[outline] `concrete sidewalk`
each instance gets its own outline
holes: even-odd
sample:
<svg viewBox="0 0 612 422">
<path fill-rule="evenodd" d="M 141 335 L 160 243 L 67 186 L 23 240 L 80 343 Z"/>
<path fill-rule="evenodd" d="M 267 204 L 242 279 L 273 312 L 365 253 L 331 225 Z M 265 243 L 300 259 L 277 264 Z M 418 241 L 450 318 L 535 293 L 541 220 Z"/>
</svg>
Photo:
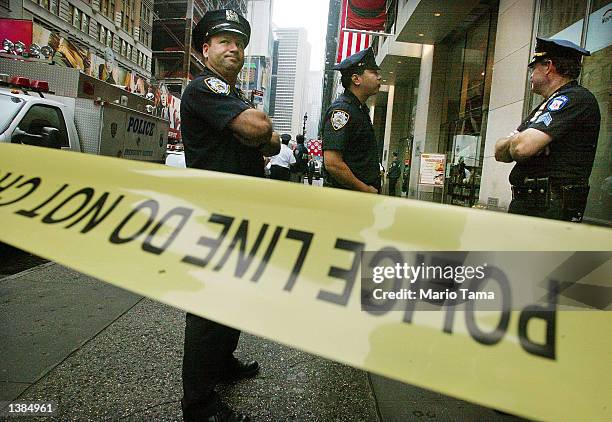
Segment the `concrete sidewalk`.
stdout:
<svg viewBox="0 0 612 422">
<path fill-rule="evenodd" d="M 0 400 L 56 401 L 59 409 L 53 420 L 131 420 L 180 421 L 181 371 L 184 313 L 171 307 L 137 296 L 56 264 L 49 263 L 0 280 L 0 338 L 5 339 L 0 346 Z M 490 420 L 508 421 L 519 419 L 502 416 L 488 409 L 377 376 L 244 333 L 237 354 L 241 358 L 257 358 L 262 366 L 262 373 L 256 378 L 220 387 L 220 395 L 232 406 L 248 413 L 254 421 L 351 421 Z"/>
</svg>

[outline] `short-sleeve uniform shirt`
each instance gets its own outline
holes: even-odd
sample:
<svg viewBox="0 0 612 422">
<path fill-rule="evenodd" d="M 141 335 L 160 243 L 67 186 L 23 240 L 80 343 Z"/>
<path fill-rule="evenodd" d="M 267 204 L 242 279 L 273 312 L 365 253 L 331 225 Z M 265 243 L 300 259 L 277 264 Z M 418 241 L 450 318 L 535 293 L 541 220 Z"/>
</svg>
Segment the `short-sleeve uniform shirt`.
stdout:
<svg viewBox="0 0 612 422">
<path fill-rule="evenodd" d="M 186 87 L 181 99 L 181 132 L 185 149 L 185 157 L 187 167 L 245 175 L 259 177 L 264 177 L 263 155 L 257 149 L 242 144 L 228 127 L 229 123 L 243 111 L 254 107 L 241 92 L 218 75 L 206 67 L 205 70 Z"/>
<path fill-rule="evenodd" d="M 573 80 L 562 87 L 530 113 L 526 120 L 516 129 L 521 132 L 529 128 L 537 129 L 551 136 L 552 140 L 548 145 L 550 151 L 549 155 L 542 154 L 535 156 L 515 165 L 509 177 L 511 185 L 522 185 L 525 178 L 542 177 L 551 177 L 556 179 L 572 181 L 583 181 L 587 184 L 593 166 L 599 133 L 601 116 L 597 102 L 593 94 Z"/>
<path fill-rule="evenodd" d="M 336 150 L 341 152 L 344 161 L 355 176 L 364 183 L 380 189 L 379 159 L 378 147 L 373 127 L 370 119 L 368 107 L 360 102 L 352 92 L 346 90 L 331 106 L 326 113 L 323 132 L 323 150 Z M 341 188 L 346 188 L 337 181 L 324 169 L 325 185 Z"/>
</svg>

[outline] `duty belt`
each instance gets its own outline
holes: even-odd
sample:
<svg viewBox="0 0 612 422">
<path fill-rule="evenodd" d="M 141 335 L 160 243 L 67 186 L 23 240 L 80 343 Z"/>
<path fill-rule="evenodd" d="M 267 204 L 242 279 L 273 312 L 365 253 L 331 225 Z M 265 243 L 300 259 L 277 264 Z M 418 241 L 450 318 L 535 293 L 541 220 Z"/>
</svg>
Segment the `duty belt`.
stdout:
<svg viewBox="0 0 612 422">
<path fill-rule="evenodd" d="M 529 207 L 541 209 L 547 209 L 551 207 L 558 208 L 567 214 L 568 221 L 573 221 L 577 218 L 581 219 L 587 200 L 589 190 L 589 186 L 584 179 L 564 179 L 543 177 L 545 178 L 526 178 L 523 185 L 512 185 L 512 198 L 523 202 Z"/>
</svg>

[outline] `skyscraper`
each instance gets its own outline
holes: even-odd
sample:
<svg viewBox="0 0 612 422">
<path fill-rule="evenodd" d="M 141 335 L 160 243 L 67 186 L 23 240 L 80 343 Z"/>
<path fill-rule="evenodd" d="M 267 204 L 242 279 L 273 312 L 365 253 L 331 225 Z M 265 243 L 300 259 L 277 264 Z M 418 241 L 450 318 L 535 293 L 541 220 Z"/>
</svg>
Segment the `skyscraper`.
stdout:
<svg viewBox="0 0 612 422">
<path fill-rule="evenodd" d="M 324 71 L 308 71 L 307 106 L 308 118 L 306 126 L 306 139 L 317 138 L 321 113 L 323 79 Z"/>
<path fill-rule="evenodd" d="M 306 91 L 308 87 L 307 78 L 310 62 L 310 45 L 307 41 L 307 31 L 303 28 L 279 28 L 274 31 L 278 44 L 278 53 L 276 57 L 277 62 L 275 66 L 276 74 L 276 82 L 273 121 L 274 130 L 280 133 L 290 133 L 294 136 L 302 131 L 304 115 L 307 111 L 306 104 L 307 98 Z"/>
</svg>

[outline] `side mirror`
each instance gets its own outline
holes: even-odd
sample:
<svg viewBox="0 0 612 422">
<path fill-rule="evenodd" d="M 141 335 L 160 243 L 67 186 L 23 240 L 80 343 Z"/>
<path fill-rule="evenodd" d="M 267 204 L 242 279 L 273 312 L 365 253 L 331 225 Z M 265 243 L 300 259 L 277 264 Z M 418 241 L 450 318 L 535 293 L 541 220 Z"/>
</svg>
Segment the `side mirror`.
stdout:
<svg viewBox="0 0 612 422">
<path fill-rule="evenodd" d="M 34 135 L 24 131 L 19 128 L 16 128 L 11 138 L 11 143 L 16 143 L 30 145 L 39 145 L 42 137 L 38 135 Z"/>
<path fill-rule="evenodd" d="M 41 133 L 42 141 L 41 146 L 49 148 L 61 149 L 61 142 L 60 133 L 58 129 L 53 127 L 43 127 Z"/>
<path fill-rule="evenodd" d="M 58 129 L 51 127 L 43 127 L 41 131 L 41 135 L 30 134 L 18 128 L 15 129 L 11 141 L 13 143 L 19 143 L 29 145 L 60 149 L 61 147 L 61 141 Z"/>
</svg>

